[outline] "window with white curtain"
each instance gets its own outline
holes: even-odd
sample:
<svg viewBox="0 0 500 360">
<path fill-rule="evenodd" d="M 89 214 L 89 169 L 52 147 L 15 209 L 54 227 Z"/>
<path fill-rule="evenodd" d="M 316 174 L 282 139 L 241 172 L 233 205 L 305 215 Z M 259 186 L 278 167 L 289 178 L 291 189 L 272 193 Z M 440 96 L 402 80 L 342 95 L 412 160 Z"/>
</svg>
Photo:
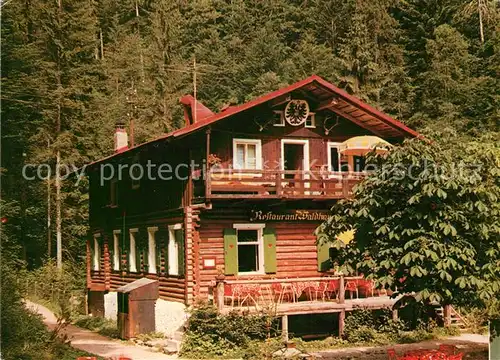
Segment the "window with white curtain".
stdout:
<svg viewBox="0 0 500 360">
<path fill-rule="evenodd" d="M 121 231 L 119 230 L 114 230 L 113 233 L 113 270 L 118 271 L 120 268 L 120 247 L 119 247 Z"/>
<path fill-rule="evenodd" d="M 99 270 L 100 262 L 100 255 L 101 251 L 100 247 L 99 238 L 102 236 L 99 234 L 94 234 L 93 240 L 94 242 L 93 262 L 93 269 L 94 271 L 98 271 Z"/>
<path fill-rule="evenodd" d="M 149 264 L 148 268 L 148 272 L 151 273 L 156 273 L 156 232 L 158 231 L 158 227 L 148 227 L 148 264 Z"/>
<path fill-rule="evenodd" d="M 251 139 L 233 139 L 233 165 L 234 169 L 258 169 L 262 169 L 262 161 L 261 144 L 261 140 Z"/>
<path fill-rule="evenodd" d="M 129 243 L 130 247 L 129 254 L 129 271 L 132 272 L 137 272 L 136 259 L 136 238 L 138 231 L 137 227 L 134 229 L 130 229 L 129 232 Z"/>
<path fill-rule="evenodd" d="M 182 230 L 182 224 L 176 224 L 174 225 L 169 225 L 169 232 L 168 255 L 168 271 L 169 275 L 179 275 L 179 251 L 180 245 L 178 239 L 178 232 Z"/>
</svg>

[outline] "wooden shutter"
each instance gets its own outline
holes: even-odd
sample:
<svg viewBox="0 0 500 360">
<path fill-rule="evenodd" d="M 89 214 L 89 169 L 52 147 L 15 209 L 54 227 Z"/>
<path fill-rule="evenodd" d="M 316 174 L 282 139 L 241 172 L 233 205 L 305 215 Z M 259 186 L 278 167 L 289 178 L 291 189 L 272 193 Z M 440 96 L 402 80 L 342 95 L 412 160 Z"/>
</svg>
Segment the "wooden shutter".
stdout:
<svg viewBox="0 0 500 360">
<path fill-rule="evenodd" d="M 143 256 L 147 253 L 147 241 L 148 243 L 147 234 L 147 230 L 140 230 L 135 233 L 135 240 L 136 250 L 135 248 L 136 256 L 136 268 L 138 273 L 147 272 L 147 256 Z"/>
<path fill-rule="evenodd" d="M 95 249 L 95 237 L 93 236 L 92 236 L 90 241 L 89 239 L 90 260 L 91 271 L 92 270 L 94 270 Z"/>
<path fill-rule="evenodd" d="M 111 237 L 108 236 L 106 241 L 107 241 L 108 246 L 108 250 L 110 267 L 110 269 L 111 273 L 114 269 L 114 235 L 115 234 L 111 233 Z"/>
<path fill-rule="evenodd" d="M 237 236 L 237 230 L 230 228 L 224 230 L 224 249 L 225 275 L 233 275 L 237 274 L 238 270 L 238 259 Z"/>
<path fill-rule="evenodd" d="M 266 227 L 263 229 L 264 245 L 264 268 L 266 273 L 276 273 L 277 269 L 276 248 L 276 238 L 275 229 Z"/>
<path fill-rule="evenodd" d="M 179 276 L 183 276 L 185 273 L 185 249 L 184 230 L 182 229 L 178 229 L 174 231 L 175 235 L 175 241 L 177 242 L 178 246 L 178 272 Z"/>
<path fill-rule="evenodd" d="M 329 243 L 321 242 L 318 241 L 317 246 L 317 250 L 318 270 L 319 272 L 323 272 L 328 271 L 331 267 L 330 253 L 329 248 L 330 250 L 330 245 Z"/>
<path fill-rule="evenodd" d="M 155 236 L 155 253 L 156 271 L 158 275 L 161 275 L 163 271 L 162 265 L 163 253 L 163 249 L 165 242 L 165 235 L 168 235 L 168 232 L 160 228 L 156 231 Z"/>
</svg>

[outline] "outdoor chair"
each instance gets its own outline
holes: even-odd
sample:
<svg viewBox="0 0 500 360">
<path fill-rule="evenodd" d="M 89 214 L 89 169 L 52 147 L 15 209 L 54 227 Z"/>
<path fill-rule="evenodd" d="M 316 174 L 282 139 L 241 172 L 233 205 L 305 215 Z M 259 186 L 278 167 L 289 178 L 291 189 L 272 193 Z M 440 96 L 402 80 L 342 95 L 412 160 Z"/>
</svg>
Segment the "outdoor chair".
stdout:
<svg viewBox="0 0 500 360">
<path fill-rule="evenodd" d="M 273 300 L 279 304 L 283 302 L 284 298 L 291 299 L 292 303 L 294 301 L 294 297 L 293 290 L 290 284 L 291 283 L 282 282 L 284 283 L 273 283 L 271 284 L 271 288 Z M 277 299 L 276 301 L 276 297 L 277 295 Z"/>
<path fill-rule="evenodd" d="M 374 295 L 374 282 L 371 280 L 362 279 L 358 280 L 358 289 L 363 291 L 364 296 L 367 297 L 368 297 L 369 294 L 372 298 Z"/>
<path fill-rule="evenodd" d="M 326 287 L 325 292 L 324 292 L 327 299 L 331 299 L 333 293 L 334 295 L 335 293 L 335 297 L 337 300 L 339 291 L 340 281 L 338 280 L 329 280 Z"/>
<path fill-rule="evenodd" d="M 351 300 L 353 298 L 353 294 L 354 292 L 356 293 L 356 297 L 359 298 L 358 287 L 358 285 L 357 280 L 349 280 L 351 281 L 347 281 L 345 285 L 345 291 L 349 291 Z"/>
</svg>

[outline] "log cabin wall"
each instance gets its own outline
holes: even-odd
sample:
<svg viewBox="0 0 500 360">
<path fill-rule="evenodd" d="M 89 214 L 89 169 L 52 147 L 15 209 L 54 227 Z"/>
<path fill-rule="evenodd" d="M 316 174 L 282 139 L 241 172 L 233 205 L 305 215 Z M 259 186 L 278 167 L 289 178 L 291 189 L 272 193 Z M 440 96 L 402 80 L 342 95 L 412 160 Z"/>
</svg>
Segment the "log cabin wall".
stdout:
<svg viewBox="0 0 500 360">
<path fill-rule="evenodd" d="M 265 227 L 274 228 L 276 237 L 276 272 L 256 275 L 226 275 L 226 279 L 259 279 L 282 278 L 313 277 L 324 276 L 328 274 L 318 270 L 318 249 L 314 232 L 322 221 L 271 221 L 265 223 Z M 207 210 L 201 213 L 197 231 L 198 235 L 198 274 L 196 278 L 198 286 L 196 289 L 195 296 L 205 300 L 208 296 L 218 273 L 225 273 L 224 229 L 232 229 L 234 224 L 250 224 L 249 217 L 250 209 L 257 204 L 250 204 L 245 207 L 240 206 L 235 208 L 225 207 L 218 209 L 214 204 L 215 210 Z M 215 267 L 205 268 L 204 261 L 215 259 Z M 331 204 L 324 204 L 319 206 L 320 209 L 328 209 Z M 255 223 L 264 223 L 259 220 Z"/>
<path fill-rule="evenodd" d="M 93 235 L 99 234 L 99 270 L 94 270 L 93 266 L 94 246 L 94 236 L 88 241 L 87 252 L 87 286 L 90 290 L 101 291 L 115 291 L 119 287 L 144 277 L 155 280 L 159 280 L 159 289 L 160 299 L 185 303 L 187 296 L 185 270 L 184 263 L 179 264 L 179 275 L 168 275 L 168 225 L 181 224 L 185 225 L 186 217 L 182 210 L 167 212 L 168 218 L 153 217 L 146 216 L 126 218 L 125 225 L 121 224 L 102 229 L 95 229 Z M 146 260 L 147 252 L 142 252 L 136 256 L 136 265 L 137 271 L 131 272 L 129 266 L 129 255 L 126 251 L 124 245 L 129 239 L 129 229 L 138 229 L 139 233 L 147 232 L 147 227 L 159 227 L 155 241 L 159 241 L 157 249 L 161 249 L 161 254 L 157 256 L 156 273 L 149 273 Z M 116 270 L 113 263 L 114 239 L 114 233 L 117 229 L 121 232 L 119 236 L 120 241 L 119 251 L 120 270 Z M 136 243 L 136 252 L 141 250 Z M 188 248 L 186 243 L 183 248 Z M 121 238 L 124 233 L 125 239 Z"/>
<path fill-rule="evenodd" d="M 259 125 L 252 120 L 253 115 L 238 115 L 212 127 L 210 152 L 221 158 L 221 167 L 227 169 L 233 165 L 233 138 L 250 139 L 261 139 L 262 145 L 263 167 L 269 169 L 279 169 L 281 156 L 281 139 L 300 139 L 309 140 L 309 154 L 312 171 L 314 166 L 327 165 L 327 142 L 342 142 L 354 136 L 371 135 L 371 133 L 347 120 L 339 117 L 337 124 L 325 135 L 324 120 L 328 117 L 326 127 L 329 128 L 336 123 L 326 113 L 315 114 L 315 128 L 307 128 L 303 125 L 296 127 L 287 124 L 283 127 L 273 126 L 272 122 L 259 132 Z M 260 122 L 265 123 L 274 115 L 268 111 L 261 113 L 256 110 L 262 120 Z"/>
</svg>

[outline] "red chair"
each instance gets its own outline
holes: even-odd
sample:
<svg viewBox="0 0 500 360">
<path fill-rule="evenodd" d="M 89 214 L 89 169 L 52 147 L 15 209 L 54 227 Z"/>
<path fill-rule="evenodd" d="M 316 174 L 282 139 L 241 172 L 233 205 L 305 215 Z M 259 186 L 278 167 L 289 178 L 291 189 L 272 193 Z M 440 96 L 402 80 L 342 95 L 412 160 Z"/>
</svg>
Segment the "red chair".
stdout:
<svg viewBox="0 0 500 360">
<path fill-rule="evenodd" d="M 350 293 L 350 297 L 352 300 L 353 296 L 352 295 L 354 291 L 356 293 L 356 297 L 359 298 L 358 287 L 358 280 L 350 280 L 346 282 L 345 287 L 345 291 L 349 291 Z"/>
<path fill-rule="evenodd" d="M 363 290 L 364 293 L 367 298 L 369 293 L 370 294 L 372 298 L 374 294 L 374 282 L 371 280 L 361 279 L 359 280 L 358 281 L 358 289 Z"/>
<path fill-rule="evenodd" d="M 338 294 L 340 287 L 340 281 L 338 280 L 332 280 L 328 281 L 326 289 L 325 288 L 325 293 L 328 299 L 331 299 L 332 294 L 336 294 L 335 295 L 336 300 L 338 298 Z"/>
<path fill-rule="evenodd" d="M 231 307 L 234 307 L 234 303 L 235 299 L 234 289 L 232 285 L 228 284 L 224 284 L 224 303 L 228 298 L 231 302 Z"/>
<path fill-rule="evenodd" d="M 463 356 L 463 353 L 457 353 L 459 354 L 451 355 L 446 359 L 449 360 L 462 360 Z"/>
</svg>

